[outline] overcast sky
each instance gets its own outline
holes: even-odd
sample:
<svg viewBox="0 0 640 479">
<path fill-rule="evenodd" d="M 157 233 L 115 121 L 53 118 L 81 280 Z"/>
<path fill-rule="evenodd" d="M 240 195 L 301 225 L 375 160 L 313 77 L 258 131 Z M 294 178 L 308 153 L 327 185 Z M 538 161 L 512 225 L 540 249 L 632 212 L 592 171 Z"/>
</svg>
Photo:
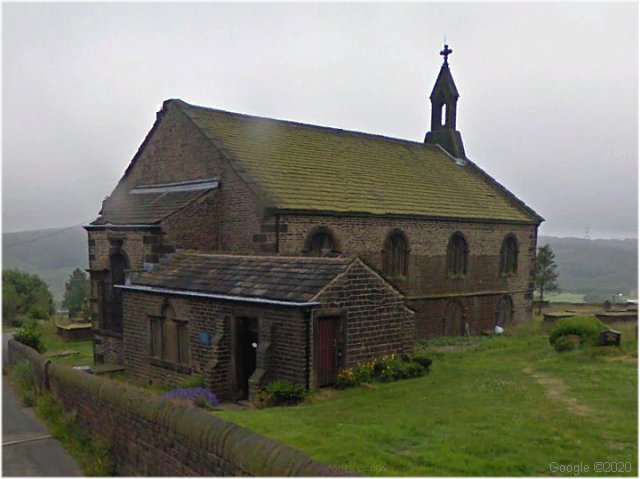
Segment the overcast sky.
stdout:
<svg viewBox="0 0 640 479">
<path fill-rule="evenodd" d="M 545 218 L 540 234 L 583 237 L 588 226 L 592 237 L 637 237 L 638 203 L 638 8 L 636 3 L 576 3 L 266 4 L 165 3 L 113 4 L 2 4 L 3 230 L 14 231 L 68 226 L 93 220 L 155 120 L 155 115 L 166 98 L 233 111 L 422 141 L 429 127 L 430 109 L 428 98 L 442 61 L 439 55 L 444 35 L 454 51 L 449 60 L 460 95 L 457 124 L 468 156 Z"/>
</svg>

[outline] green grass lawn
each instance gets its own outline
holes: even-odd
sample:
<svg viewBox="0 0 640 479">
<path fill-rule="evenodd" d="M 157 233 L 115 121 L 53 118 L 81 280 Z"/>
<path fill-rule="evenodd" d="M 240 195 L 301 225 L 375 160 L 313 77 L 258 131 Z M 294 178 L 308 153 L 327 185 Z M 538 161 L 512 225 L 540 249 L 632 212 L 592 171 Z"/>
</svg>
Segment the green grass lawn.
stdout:
<svg viewBox="0 0 640 479">
<path fill-rule="evenodd" d="M 420 348 L 430 351 L 434 360 L 430 374 L 420 378 L 341 391 L 323 390 L 308 404 L 294 407 L 215 412 L 220 416 L 305 451 L 315 459 L 369 475 L 480 475 L 551 475 L 550 465 L 588 465 L 590 470 L 583 475 L 594 475 L 594 462 L 631 462 L 631 475 L 637 475 L 637 343 L 633 325 L 613 326 L 623 331 L 624 344 L 622 349 L 583 350 L 560 354 L 554 351 L 538 321 L 522 326 L 502 337 L 440 339 L 420 344 Z"/>
<path fill-rule="evenodd" d="M 68 365 L 72 367 L 79 366 L 93 365 L 93 346 L 91 340 L 76 342 L 66 342 L 58 335 L 54 320 L 48 321 L 39 321 L 38 323 L 42 332 L 42 338 L 45 348 L 44 355 L 51 358 L 54 362 Z M 75 354 L 64 356 L 55 356 L 62 351 L 75 352 Z"/>
</svg>

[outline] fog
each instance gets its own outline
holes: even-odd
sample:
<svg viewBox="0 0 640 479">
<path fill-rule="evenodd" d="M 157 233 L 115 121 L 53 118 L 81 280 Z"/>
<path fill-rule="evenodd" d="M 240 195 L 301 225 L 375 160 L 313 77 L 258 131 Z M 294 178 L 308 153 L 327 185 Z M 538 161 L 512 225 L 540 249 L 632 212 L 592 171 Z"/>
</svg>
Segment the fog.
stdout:
<svg viewBox="0 0 640 479">
<path fill-rule="evenodd" d="M 428 98 L 442 62 L 443 37 L 454 51 L 448 60 L 460 94 L 457 125 L 469 157 L 546 219 L 539 233 L 547 235 L 606 237 L 637 237 L 638 208 L 638 5 L 633 3 L 544 3 L 280 4 L 54 3 L 38 4 L 3 3 L 2 10 L 2 189 L 3 231 L 14 231 L 69 226 L 93 220 L 151 127 L 164 99 L 175 98 L 214 108 L 422 141 L 429 127 L 430 107 Z"/>
</svg>

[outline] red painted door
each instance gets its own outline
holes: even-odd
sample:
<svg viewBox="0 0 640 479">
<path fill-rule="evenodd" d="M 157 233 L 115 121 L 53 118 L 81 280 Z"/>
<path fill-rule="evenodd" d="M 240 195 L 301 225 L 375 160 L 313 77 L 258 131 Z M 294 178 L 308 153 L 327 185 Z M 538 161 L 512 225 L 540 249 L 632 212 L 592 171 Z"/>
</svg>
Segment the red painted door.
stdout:
<svg viewBox="0 0 640 479">
<path fill-rule="evenodd" d="M 337 338 L 339 327 L 339 318 L 319 318 L 317 321 L 317 336 L 316 340 L 317 356 L 317 370 L 318 386 L 327 386 L 335 383 L 337 371 Z"/>
</svg>

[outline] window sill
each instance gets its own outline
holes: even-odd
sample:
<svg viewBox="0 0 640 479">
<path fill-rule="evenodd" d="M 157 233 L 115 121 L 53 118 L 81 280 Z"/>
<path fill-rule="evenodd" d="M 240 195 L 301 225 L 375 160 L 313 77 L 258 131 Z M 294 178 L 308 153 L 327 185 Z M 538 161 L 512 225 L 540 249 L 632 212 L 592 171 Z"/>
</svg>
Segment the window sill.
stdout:
<svg viewBox="0 0 640 479">
<path fill-rule="evenodd" d="M 464 280 L 466 277 L 466 275 L 451 275 L 447 277 L 449 278 L 447 279 L 452 280 L 457 280 L 455 281 Z"/>
<path fill-rule="evenodd" d="M 116 338 L 121 339 L 123 338 L 123 333 L 121 332 L 113 331 L 113 330 L 101 328 L 97 330 L 97 334 L 99 334 L 103 336 L 107 336 Z"/>
<path fill-rule="evenodd" d="M 191 369 L 188 365 L 176 363 L 158 358 L 150 357 L 149 362 L 151 365 L 166 369 L 180 373 L 189 374 L 191 373 Z"/>
</svg>

